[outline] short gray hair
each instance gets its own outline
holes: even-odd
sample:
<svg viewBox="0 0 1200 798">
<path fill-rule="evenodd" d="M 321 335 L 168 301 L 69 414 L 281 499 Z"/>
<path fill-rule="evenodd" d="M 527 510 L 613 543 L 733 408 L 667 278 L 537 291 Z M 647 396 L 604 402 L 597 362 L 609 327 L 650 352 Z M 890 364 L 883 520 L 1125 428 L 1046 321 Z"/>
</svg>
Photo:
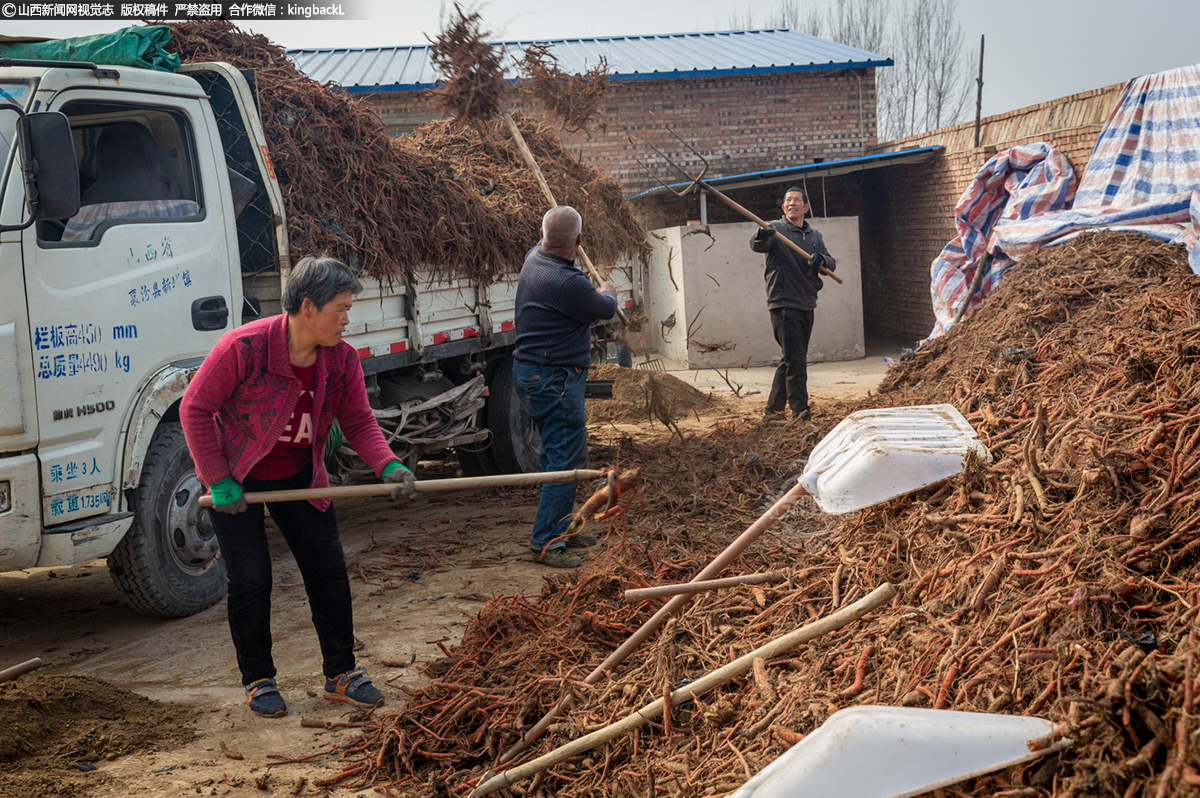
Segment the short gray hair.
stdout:
<svg viewBox="0 0 1200 798">
<path fill-rule="evenodd" d="M 281 296 L 283 310 L 289 314 L 299 313 L 305 298 L 310 299 L 318 310 L 339 294 L 347 291 L 354 295 L 362 290 L 362 285 L 349 267 L 338 259 L 326 255 L 303 257 L 292 269 Z"/>
<path fill-rule="evenodd" d="M 542 223 L 542 235 L 544 243 L 552 249 L 563 249 L 572 245 L 582 229 L 582 217 L 573 207 L 560 205 L 553 208 L 544 215 Z"/>
</svg>

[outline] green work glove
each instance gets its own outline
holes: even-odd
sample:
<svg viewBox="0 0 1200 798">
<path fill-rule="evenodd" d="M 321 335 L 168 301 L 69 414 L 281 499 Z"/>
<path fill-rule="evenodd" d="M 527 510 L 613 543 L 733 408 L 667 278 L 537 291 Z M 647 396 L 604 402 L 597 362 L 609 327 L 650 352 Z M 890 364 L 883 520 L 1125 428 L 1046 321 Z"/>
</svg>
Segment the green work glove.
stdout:
<svg viewBox="0 0 1200 798">
<path fill-rule="evenodd" d="M 324 459 L 328 459 L 334 455 L 342 446 L 344 442 L 344 437 L 336 418 L 329 429 L 324 448 Z"/>
<path fill-rule="evenodd" d="M 242 487 L 232 476 L 228 476 L 210 486 L 210 490 L 213 500 L 213 509 L 219 512 L 235 514 L 247 511 L 247 503 L 244 497 Z"/>
<path fill-rule="evenodd" d="M 382 470 L 382 477 L 385 482 L 397 483 L 390 495 L 391 500 L 395 501 L 412 498 L 416 493 L 416 481 L 412 472 L 397 460 L 393 460 Z"/>
</svg>

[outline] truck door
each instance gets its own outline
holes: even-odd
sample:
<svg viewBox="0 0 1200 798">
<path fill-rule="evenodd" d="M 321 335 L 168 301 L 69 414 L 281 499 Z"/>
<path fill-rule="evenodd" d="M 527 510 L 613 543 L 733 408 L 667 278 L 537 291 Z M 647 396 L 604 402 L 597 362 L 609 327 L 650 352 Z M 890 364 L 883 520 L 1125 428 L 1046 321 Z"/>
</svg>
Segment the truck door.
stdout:
<svg viewBox="0 0 1200 798">
<path fill-rule="evenodd" d="M 38 436 L 25 290 L 21 251 L 21 230 L 0 233 L 0 348 L 0 571 L 16 570 L 36 563 L 40 545 L 41 520 L 38 514 L 36 448 Z M 17 115 L 11 108 L 28 108 L 36 89 L 35 80 L 1 80 L 0 85 L 0 106 L 8 106 L 8 110 L 0 109 L 0 172 L 7 168 L 7 183 L 0 218 L 4 225 L 19 226 L 27 217 L 24 188 L 16 145 Z"/>
<path fill-rule="evenodd" d="M 24 237 L 25 275 L 37 413 L 41 434 L 39 453 L 46 527 L 111 511 L 118 503 L 122 421 L 149 377 L 167 365 L 205 356 L 222 332 L 232 326 L 231 311 L 242 298 L 230 279 L 236 246 L 226 221 L 223 157 L 211 138 L 215 127 L 208 106 L 200 99 L 102 87 L 85 87 L 58 92 L 50 105 L 70 118 L 81 176 L 82 208 L 66 223 L 40 223 Z"/>
</svg>

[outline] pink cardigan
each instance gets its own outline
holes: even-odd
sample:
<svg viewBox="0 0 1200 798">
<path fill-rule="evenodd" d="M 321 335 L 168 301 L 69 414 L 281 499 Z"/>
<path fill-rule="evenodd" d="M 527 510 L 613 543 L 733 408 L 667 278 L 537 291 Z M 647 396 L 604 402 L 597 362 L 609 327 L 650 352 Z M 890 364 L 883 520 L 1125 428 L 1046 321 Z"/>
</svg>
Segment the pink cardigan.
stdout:
<svg viewBox="0 0 1200 798">
<path fill-rule="evenodd" d="M 301 384 L 292 373 L 287 343 L 287 314 L 256 320 L 223 334 L 185 391 L 180 412 L 184 433 L 200 479 L 207 486 L 229 476 L 242 483 L 252 467 L 272 449 L 290 418 L 301 391 Z M 330 485 L 323 457 L 325 443 L 331 423 L 336 417 L 349 444 L 378 475 L 389 462 L 397 459 L 385 440 L 368 403 L 363 372 L 355 349 L 343 340 L 334 347 L 318 347 L 314 402 L 313 489 Z M 323 511 L 332 504 L 327 498 L 310 502 Z"/>
</svg>

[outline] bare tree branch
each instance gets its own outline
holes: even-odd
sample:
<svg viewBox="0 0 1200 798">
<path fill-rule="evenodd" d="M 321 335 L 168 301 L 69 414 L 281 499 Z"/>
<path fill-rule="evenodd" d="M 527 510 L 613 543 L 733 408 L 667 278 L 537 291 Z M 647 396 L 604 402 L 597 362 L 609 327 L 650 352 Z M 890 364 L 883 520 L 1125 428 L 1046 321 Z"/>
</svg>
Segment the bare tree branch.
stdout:
<svg viewBox="0 0 1200 798">
<path fill-rule="evenodd" d="M 807 3 L 802 8 L 798 0 L 779 0 L 778 6 L 766 17 L 766 27 L 789 28 L 893 58 L 894 66 L 876 70 L 878 136 L 883 141 L 961 122 L 967 113 L 974 75 L 973 66 L 978 51 L 966 49 L 964 33 L 956 15 L 958 0 L 828 0 L 822 4 Z M 740 30 L 757 28 L 753 10 L 745 9 L 731 12 L 729 25 Z"/>
</svg>

